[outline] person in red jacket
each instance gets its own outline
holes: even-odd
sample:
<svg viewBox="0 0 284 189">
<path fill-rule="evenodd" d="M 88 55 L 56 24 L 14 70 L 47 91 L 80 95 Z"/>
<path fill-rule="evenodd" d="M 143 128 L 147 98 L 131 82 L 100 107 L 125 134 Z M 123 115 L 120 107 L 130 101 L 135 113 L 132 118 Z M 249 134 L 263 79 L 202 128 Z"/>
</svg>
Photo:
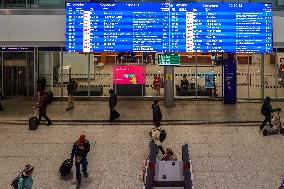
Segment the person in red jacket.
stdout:
<svg viewBox="0 0 284 189">
<path fill-rule="evenodd" d="M 156 94 L 159 95 L 160 95 L 161 82 L 161 78 L 159 76 L 155 75 L 154 77 L 152 90 L 158 93 Z"/>
</svg>

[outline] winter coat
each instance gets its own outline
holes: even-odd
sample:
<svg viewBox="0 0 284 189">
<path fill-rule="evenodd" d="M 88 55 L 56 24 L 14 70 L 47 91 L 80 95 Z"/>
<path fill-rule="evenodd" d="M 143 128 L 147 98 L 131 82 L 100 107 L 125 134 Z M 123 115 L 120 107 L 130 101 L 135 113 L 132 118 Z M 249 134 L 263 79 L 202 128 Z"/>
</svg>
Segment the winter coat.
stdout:
<svg viewBox="0 0 284 189">
<path fill-rule="evenodd" d="M 111 93 L 113 94 L 110 94 L 109 101 L 109 107 L 111 108 L 115 108 L 115 107 L 117 104 L 117 95 L 115 93 Z"/>
<path fill-rule="evenodd" d="M 161 133 L 159 128 L 153 128 L 151 132 L 151 135 L 154 140 L 154 143 L 158 146 L 162 146 L 162 144 L 160 140 L 160 133 Z"/>
<path fill-rule="evenodd" d="M 40 99 L 39 104 L 39 113 L 44 114 L 46 114 L 47 105 L 48 105 L 47 101 L 47 97 L 46 96 L 42 96 Z"/>
<path fill-rule="evenodd" d="M 162 114 L 160 108 L 158 104 L 152 104 L 153 116 L 153 121 L 154 123 L 159 122 L 160 122 L 162 118 Z"/>
<path fill-rule="evenodd" d="M 77 142 L 77 140 L 74 144 L 72 150 L 71 156 L 71 160 L 73 160 L 75 156 L 76 157 L 82 157 L 83 159 L 87 157 L 87 155 L 90 150 L 90 144 L 88 140 L 86 140 L 84 144 L 84 148 L 83 150 L 79 148 L 79 146 Z"/>
<path fill-rule="evenodd" d="M 181 80 L 181 88 L 186 90 L 187 89 L 189 88 L 189 83 L 187 79 L 183 79 L 185 80 Z"/>
<path fill-rule="evenodd" d="M 23 177 L 19 179 L 18 184 L 18 189 L 32 189 L 33 181 L 32 177 L 30 176 L 23 176 Z"/>
<path fill-rule="evenodd" d="M 74 93 L 77 89 L 78 85 L 76 81 L 72 80 L 73 81 L 69 81 L 67 87 L 68 97 L 70 95 L 74 95 Z"/>
<path fill-rule="evenodd" d="M 267 118 L 272 118 L 272 113 L 277 111 L 277 109 L 273 109 L 271 105 L 270 101 L 264 100 L 264 104 L 263 105 L 265 109 L 265 114 L 263 115 Z"/>
<path fill-rule="evenodd" d="M 38 91 L 44 91 L 46 87 L 46 81 L 45 77 L 40 77 L 37 82 Z"/>
</svg>

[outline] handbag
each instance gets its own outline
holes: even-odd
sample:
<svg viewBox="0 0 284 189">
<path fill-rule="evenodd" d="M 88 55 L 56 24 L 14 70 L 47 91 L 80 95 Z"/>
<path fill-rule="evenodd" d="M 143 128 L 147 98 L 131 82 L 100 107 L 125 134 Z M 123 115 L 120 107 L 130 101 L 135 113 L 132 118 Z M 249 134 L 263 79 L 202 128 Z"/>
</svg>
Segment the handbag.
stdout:
<svg viewBox="0 0 284 189">
<path fill-rule="evenodd" d="M 75 156 L 75 163 L 81 163 L 82 157 L 83 156 Z"/>
</svg>

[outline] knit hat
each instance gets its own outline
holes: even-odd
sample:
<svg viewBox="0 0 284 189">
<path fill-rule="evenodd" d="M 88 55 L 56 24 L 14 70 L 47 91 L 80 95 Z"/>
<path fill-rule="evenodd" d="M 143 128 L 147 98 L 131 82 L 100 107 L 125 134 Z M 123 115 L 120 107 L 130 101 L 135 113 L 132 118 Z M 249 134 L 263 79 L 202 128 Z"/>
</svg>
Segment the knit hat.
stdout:
<svg viewBox="0 0 284 189">
<path fill-rule="evenodd" d="M 85 135 L 81 135 L 78 140 L 77 143 L 80 144 L 84 143 L 86 139 L 85 140 Z"/>
<path fill-rule="evenodd" d="M 24 169 L 23 172 L 25 173 L 29 173 L 33 171 L 34 169 L 34 167 L 29 164 L 27 164 Z"/>
</svg>

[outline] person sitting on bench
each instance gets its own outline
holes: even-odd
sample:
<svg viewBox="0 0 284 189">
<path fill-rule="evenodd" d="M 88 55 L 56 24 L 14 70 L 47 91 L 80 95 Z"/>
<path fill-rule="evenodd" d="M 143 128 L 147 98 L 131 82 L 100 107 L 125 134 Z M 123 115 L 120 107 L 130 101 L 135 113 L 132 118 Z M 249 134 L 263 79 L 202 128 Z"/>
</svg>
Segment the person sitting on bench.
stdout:
<svg viewBox="0 0 284 189">
<path fill-rule="evenodd" d="M 181 81 L 181 89 L 184 90 L 188 90 L 189 88 L 189 83 L 186 77 L 186 75 L 183 75 L 183 79 Z"/>
</svg>

